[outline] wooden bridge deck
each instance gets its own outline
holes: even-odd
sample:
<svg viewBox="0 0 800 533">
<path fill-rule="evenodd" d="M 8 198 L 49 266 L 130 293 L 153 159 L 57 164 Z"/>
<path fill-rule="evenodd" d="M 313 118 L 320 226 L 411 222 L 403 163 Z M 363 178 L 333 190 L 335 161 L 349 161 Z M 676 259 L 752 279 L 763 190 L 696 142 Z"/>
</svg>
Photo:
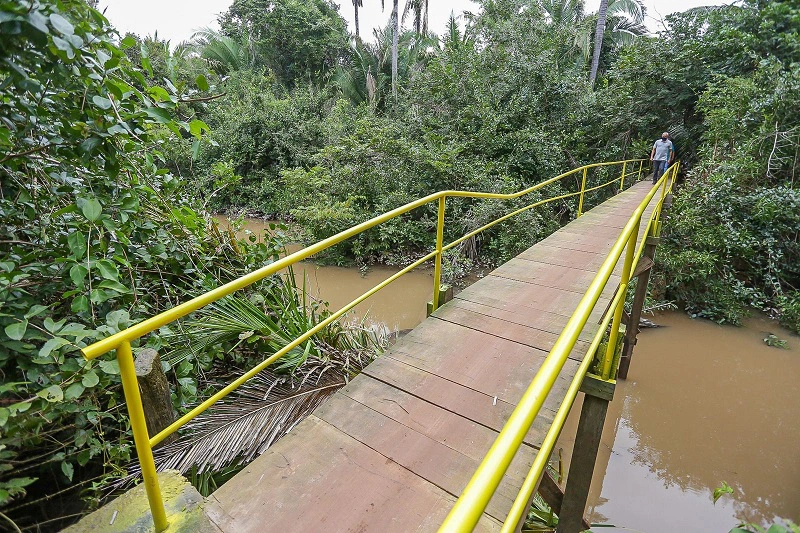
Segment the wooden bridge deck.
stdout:
<svg viewBox="0 0 800 533">
<path fill-rule="evenodd" d="M 466 289 L 401 340 L 254 462 L 211 495 L 210 518 L 225 532 L 300 531 L 401 532 L 437 530 L 543 361 L 622 228 L 651 185 L 648 180 L 606 201 Z M 506 515 L 550 423 L 619 279 L 612 277 L 589 323 L 521 449 L 476 530 L 497 531 Z"/>
</svg>

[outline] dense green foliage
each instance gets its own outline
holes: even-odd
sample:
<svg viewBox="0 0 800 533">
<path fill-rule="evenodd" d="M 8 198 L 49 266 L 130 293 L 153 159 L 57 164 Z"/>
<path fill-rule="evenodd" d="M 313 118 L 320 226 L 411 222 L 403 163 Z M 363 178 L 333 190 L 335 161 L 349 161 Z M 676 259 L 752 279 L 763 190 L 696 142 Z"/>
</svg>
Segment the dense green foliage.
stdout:
<svg viewBox="0 0 800 533">
<path fill-rule="evenodd" d="M 102 14 L 78 0 L 40 3 L 5 0 L 0 5 L 0 243 L 0 370 L 2 374 L 0 413 L 0 508 L 20 525 L 54 529 L 83 510 L 81 495 L 92 508 L 109 483 L 122 476 L 133 453 L 129 424 L 123 410 L 118 365 L 111 357 L 85 362 L 79 349 L 150 315 L 274 260 L 282 248 L 278 240 L 261 244 L 239 241 L 231 234 L 220 232 L 182 181 L 163 167 L 160 148 L 184 139 L 196 152 L 209 127 L 195 116 L 216 89 L 204 73 L 205 62 L 170 51 L 165 42 L 130 37 L 120 40 Z M 248 365 L 276 348 L 256 341 L 270 336 L 267 325 L 240 348 L 223 338 L 206 339 L 203 351 L 164 358 L 177 412 L 183 412 L 206 394 L 222 361 Z M 243 299 L 269 316 L 272 328 L 290 334 L 327 315 L 322 306 L 309 316 L 297 289 L 276 277 L 261 283 Z M 276 371 L 288 372 L 309 356 L 323 362 L 333 351 L 353 348 L 340 327 L 312 342 Z M 171 354 L 171 347 L 186 345 L 185 335 L 165 330 L 134 344 L 134 352 L 149 346 Z M 141 70 L 129 62 L 129 54 L 143 64 Z M 287 325 L 305 319 L 294 330 Z"/>
<path fill-rule="evenodd" d="M 267 67 L 280 81 L 288 86 L 301 85 L 320 80 L 336 66 L 348 48 L 348 36 L 345 20 L 339 15 L 337 7 L 328 0 L 234 0 L 229 9 L 219 18 L 223 33 L 239 42 L 248 42 L 252 47 L 255 67 Z"/>
<path fill-rule="evenodd" d="M 611 104 L 600 114 L 610 137 L 615 132 L 635 137 L 645 131 L 670 130 L 677 137 L 678 155 L 693 166 L 685 186 L 678 194 L 668 227 L 666 246 L 659 251 L 664 283 L 669 296 L 682 301 L 693 315 L 736 324 L 753 307 L 780 317 L 787 326 L 800 332 L 800 267 L 800 208 L 797 175 L 800 165 L 797 152 L 800 139 L 800 10 L 795 2 L 746 2 L 740 5 L 694 10 L 669 17 L 670 31 L 658 41 L 640 40 L 627 49 L 609 74 L 607 88 L 598 93 Z"/>
</svg>

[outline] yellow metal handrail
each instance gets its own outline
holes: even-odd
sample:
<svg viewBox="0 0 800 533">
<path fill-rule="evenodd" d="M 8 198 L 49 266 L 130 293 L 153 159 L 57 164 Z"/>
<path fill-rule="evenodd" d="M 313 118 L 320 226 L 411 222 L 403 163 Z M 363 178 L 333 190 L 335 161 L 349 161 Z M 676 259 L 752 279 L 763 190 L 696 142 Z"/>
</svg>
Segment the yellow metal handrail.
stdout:
<svg viewBox="0 0 800 533">
<path fill-rule="evenodd" d="M 636 174 L 641 177 L 644 159 L 587 164 L 518 192 L 506 194 L 451 190 L 437 192 L 397 208 L 289 255 L 279 260 L 101 340 L 82 349 L 85 359 L 90 360 L 116 349 L 124 392 L 145 487 L 157 532 L 166 530 L 168 523 L 158 483 L 152 451 L 153 447 L 255 375 L 310 338 L 376 292 L 403 275 L 431 259 L 435 259 L 434 272 L 433 308 L 438 309 L 442 254 L 470 237 L 515 215 L 543 204 L 574 196 L 580 196 L 577 216 L 581 216 L 586 193 L 614 184 L 619 180 L 622 191 L 626 177 Z M 207 305 L 365 231 L 370 228 L 434 201 L 438 201 L 437 233 L 435 249 L 382 282 L 332 314 L 296 339 L 217 392 L 153 437 L 149 436 L 133 365 L 132 342 Z M 509 200 L 521 197 L 581 171 L 583 176 L 580 190 L 539 201 L 514 211 L 489 223 L 446 245 L 443 244 L 445 201 L 447 197 Z M 622 164 L 622 171 L 619 177 L 587 190 L 586 185 L 588 169 Z M 627 165 L 639 163 L 639 171 L 626 173 Z"/>
<path fill-rule="evenodd" d="M 614 348 L 628 283 L 643 249 L 645 238 L 636 251 L 636 244 L 642 216 L 655 195 L 661 190 L 661 196 L 649 218 L 644 235 L 658 235 L 660 231 L 660 212 L 667 194 L 671 192 L 679 167 L 678 162 L 670 167 L 648 193 L 631 216 L 540 368 L 476 471 L 440 528 L 440 532 L 467 532 L 473 530 L 495 492 L 540 410 L 624 251 L 626 254 L 620 284 L 595 336 L 571 383 L 507 517 L 501 532 L 513 532 L 524 517 L 534 490 L 543 473 L 553 448 L 608 325 L 612 321 L 607 349 L 602 359 L 603 378 L 607 380 L 613 364 Z"/>
</svg>

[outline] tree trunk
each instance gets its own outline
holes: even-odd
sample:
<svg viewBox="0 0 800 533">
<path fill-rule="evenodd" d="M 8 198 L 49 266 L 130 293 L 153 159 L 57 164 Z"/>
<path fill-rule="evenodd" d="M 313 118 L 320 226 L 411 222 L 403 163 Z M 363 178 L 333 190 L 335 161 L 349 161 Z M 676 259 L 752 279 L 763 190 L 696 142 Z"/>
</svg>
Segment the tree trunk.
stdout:
<svg viewBox="0 0 800 533">
<path fill-rule="evenodd" d="M 355 33 L 357 40 L 360 40 L 359 25 L 359 4 L 361 0 L 353 0 L 354 10 Z"/>
<path fill-rule="evenodd" d="M 153 436 L 171 424 L 175 419 L 170 394 L 169 384 L 161 366 L 161 362 L 157 352 L 152 349 L 144 349 L 138 355 L 135 361 L 135 368 L 149 436 Z M 165 445 L 177 439 L 177 434 L 173 433 L 158 445 Z"/>
<path fill-rule="evenodd" d="M 607 19 L 608 0 L 601 0 L 598 15 L 598 20 L 596 28 L 593 53 L 590 76 L 590 84 L 593 88 L 595 82 L 599 66 L 599 62 Z"/>
<path fill-rule="evenodd" d="M 399 0 L 393 0 L 392 23 L 393 32 L 392 39 L 392 77 L 391 81 L 392 85 L 392 93 L 396 101 L 398 88 L 398 58 L 399 36 Z"/>
</svg>

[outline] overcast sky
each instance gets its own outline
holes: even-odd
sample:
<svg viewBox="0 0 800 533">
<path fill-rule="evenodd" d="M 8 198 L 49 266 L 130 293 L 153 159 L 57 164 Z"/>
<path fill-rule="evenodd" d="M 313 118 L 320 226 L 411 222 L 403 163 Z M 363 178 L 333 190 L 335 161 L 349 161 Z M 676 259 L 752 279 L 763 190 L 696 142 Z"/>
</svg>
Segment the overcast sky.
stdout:
<svg viewBox="0 0 800 533">
<path fill-rule="evenodd" d="M 173 45 L 190 38 L 194 30 L 207 26 L 216 27 L 216 16 L 227 9 L 232 0 L 99 0 L 99 10 L 106 10 L 106 15 L 114 26 L 123 34 L 128 31 L 141 35 L 151 35 L 157 31 L 160 38 L 171 40 Z M 644 0 L 648 14 L 648 26 L 652 32 L 660 28 L 660 19 L 667 14 L 702 5 L 729 3 L 718 0 L 671 0 L 667 2 L 652 0 Z M 458 15 L 466 10 L 477 11 L 477 4 L 469 0 L 429 0 L 429 25 L 431 30 L 438 34 L 442 33 L 451 11 Z M 384 0 L 388 9 L 382 12 L 380 0 L 364 0 L 364 5 L 359 11 L 362 37 L 367 38 L 371 36 L 373 28 L 382 27 L 387 23 L 391 9 L 391 0 Z M 338 1 L 340 12 L 347 21 L 352 33 L 354 13 L 350 0 Z M 597 11 L 600 0 L 586 0 L 586 12 Z M 401 11 L 406 0 L 400 0 Z M 410 26 L 410 18 L 405 26 Z"/>
</svg>

